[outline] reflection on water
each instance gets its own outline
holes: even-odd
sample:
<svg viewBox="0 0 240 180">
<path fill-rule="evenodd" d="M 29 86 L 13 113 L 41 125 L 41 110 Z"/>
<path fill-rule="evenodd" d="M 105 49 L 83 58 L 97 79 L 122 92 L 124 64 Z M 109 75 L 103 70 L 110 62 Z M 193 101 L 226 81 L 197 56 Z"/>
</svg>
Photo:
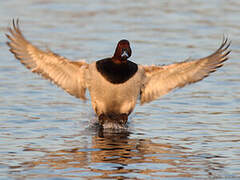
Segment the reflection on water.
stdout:
<svg viewBox="0 0 240 180">
<path fill-rule="evenodd" d="M 105 179 L 161 179 L 165 177 L 169 179 L 240 179 L 240 104 L 240 64 L 239 60 L 240 46 L 240 27 L 239 23 L 240 11 L 240 0 L 218 1 L 181 0 L 183 1 L 153 0 L 144 1 L 110 0 L 78 0 L 16 0 L 6 1 L 2 0 L 0 6 L 0 146 L 0 179 Z M 187 59 L 188 57 L 197 58 L 205 56 L 214 51 L 219 45 L 223 34 L 227 34 L 232 41 L 230 58 L 223 67 L 206 79 L 198 83 L 176 91 L 158 100 L 143 106 L 137 106 L 129 121 L 129 128 L 127 132 L 113 133 L 87 128 L 94 117 L 89 101 L 85 103 L 68 95 L 55 86 L 30 72 L 17 62 L 7 48 L 5 34 L 10 23 L 10 19 L 19 17 L 21 21 L 21 27 L 26 37 L 32 42 L 42 48 L 49 48 L 55 52 L 72 59 L 85 59 L 89 62 L 106 57 L 111 56 L 115 48 L 116 42 L 124 38 L 129 39 L 133 51 L 131 59 L 139 64 L 166 64 Z"/>
<path fill-rule="evenodd" d="M 141 179 L 149 178 L 172 177 L 197 177 L 201 178 L 208 174 L 208 177 L 218 177 L 218 172 L 222 172 L 224 168 L 224 162 L 215 162 L 214 159 L 221 159 L 221 156 L 213 156 L 209 154 L 198 154 L 191 151 L 193 150 L 174 144 L 167 144 L 155 143 L 149 139 L 139 139 L 129 138 L 131 132 L 109 133 L 98 130 L 97 135 L 93 135 L 89 143 L 82 145 L 82 141 L 74 142 L 75 143 L 79 143 L 79 147 L 71 148 L 69 146 L 69 142 L 65 144 L 66 148 L 53 151 L 48 151 L 48 149 L 42 148 L 25 147 L 24 151 L 36 153 L 36 152 L 40 152 L 44 154 L 40 158 L 22 162 L 20 166 L 12 166 L 10 172 L 16 174 L 12 177 L 24 177 L 24 172 L 28 172 L 27 178 L 63 177 L 68 178 L 86 177 L 94 179 L 103 178 L 110 179 L 108 178 L 126 179 L 137 176 Z M 66 137 L 69 139 L 73 139 L 80 135 L 75 135 L 75 137 Z M 20 175 L 15 176 L 19 170 Z M 41 173 L 35 170 L 40 169 Z"/>
</svg>

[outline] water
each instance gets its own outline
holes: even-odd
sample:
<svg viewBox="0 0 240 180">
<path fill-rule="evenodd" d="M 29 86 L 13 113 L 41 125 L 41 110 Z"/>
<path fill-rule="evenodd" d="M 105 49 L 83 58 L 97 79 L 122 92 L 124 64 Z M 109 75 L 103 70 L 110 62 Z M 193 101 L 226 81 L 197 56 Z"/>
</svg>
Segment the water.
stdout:
<svg viewBox="0 0 240 180">
<path fill-rule="evenodd" d="M 210 1 L 187 0 L 181 1 L 125 1 L 113 1 L 107 0 L 101 1 L 51 0 L 22 1 L 13 0 L 1 2 L 0 11 L 0 58 L 0 148 L 0 179 L 158 179 L 162 178 L 173 179 L 224 179 L 240 178 L 240 90 L 239 69 L 240 27 L 239 23 L 240 11 L 240 2 L 236 0 L 226 1 L 222 0 Z M 129 127 L 127 131 L 113 134 L 89 128 L 90 123 L 95 117 L 89 102 L 85 103 L 69 95 L 47 81 L 25 69 L 9 52 L 5 44 L 6 38 L 3 36 L 11 22 L 11 18 L 20 17 L 22 28 L 26 37 L 35 44 L 42 48 L 50 48 L 54 51 L 71 59 L 85 59 L 89 62 L 112 55 L 118 40 L 125 38 L 130 40 L 133 51 L 132 60 L 140 64 L 167 64 L 187 59 L 190 55 L 193 58 L 203 57 L 214 51 L 220 45 L 223 34 L 227 34 L 232 40 L 230 60 L 226 62 L 225 66 L 201 82 L 173 92 L 154 102 L 141 106 L 137 106 L 129 121 Z"/>
</svg>

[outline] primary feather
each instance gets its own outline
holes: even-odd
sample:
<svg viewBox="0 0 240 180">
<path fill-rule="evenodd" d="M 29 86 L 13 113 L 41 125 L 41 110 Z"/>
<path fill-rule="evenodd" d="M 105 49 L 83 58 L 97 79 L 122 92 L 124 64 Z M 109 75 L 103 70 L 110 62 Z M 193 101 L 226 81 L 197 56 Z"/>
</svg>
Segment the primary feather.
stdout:
<svg viewBox="0 0 240 180">
<path fill-rule="evenodd" d="M 225 37 L 221 45 L 215 52 L 208 56 L 204 58 L 193 60 L 181 62 L 169 65 L 163 66 L 143 66 L 145 71 L 146 79 L 143 87 L 141 90 L 141 103 L 149 102 L 157 98 L 166 94 L 170 91 L 176 88 L 180 88 L 184 86 L 201 80 L 206 77 L 211 73 L 215 71 L 215 70 L 223 65 L 222 63 L 228 59 L 227 55 L 231 52 L 228 49 L 230 42 Z"/>
<path fill-rule="evenodd" d="M 5 34 L 11 42 L 6 42 L 10 48 L 10 50 L 20 62 L 34 73 L 37 73 L 41 75 L 45 78 L 50 80 L 73 96 L 86 100 L 85 93 L 87 86 L 86 80 L 86 76 L 85 72 L 88 67 L 88 64 L 82 61 L 72 61 L 57 54 L 49 50 L 47 51 L 43 51 L 38 48 L 25 39 L 19 27 L 19 22 L 17 19 L 16 23 L 13 19 L 13 28 L 9 28 L 10 34 Z"/>
</svg>

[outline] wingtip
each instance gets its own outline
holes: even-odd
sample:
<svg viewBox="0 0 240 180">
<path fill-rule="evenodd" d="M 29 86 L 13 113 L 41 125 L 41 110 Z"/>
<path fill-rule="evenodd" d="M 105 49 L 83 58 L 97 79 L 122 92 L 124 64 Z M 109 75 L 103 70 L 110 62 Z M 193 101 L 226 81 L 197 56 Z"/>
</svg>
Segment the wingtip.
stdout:
<svg viewBox="0 0 240 180">
<path fill-rule="evenodd" d="M 11 47 L 10 42 L 6 42 L 6 44 L 10 47 Z"/>
<path fill-rule="evenodd" d="M 13 18 L 12 20 L 12 24 L 17 25 L 18 25 L 20 21 L 19 18 Z"/>
<path fill-rule="evenodd" d="M 9 39 L 10 39 L 10 35 L 6 33 L 5 32 L 5 36 Z"/>
<path fill-rule="evenodd" d="M 12 22 L 13 26 L 13 28 L 16 32 L 19 28 L 19 18 L 15 19 L 14 18 Z"/>
<path fill-rule="evenodd" d="M 229 39 L 229 35 L 224 33 L 222 36 L 222 44 L 227 43 L 228 42 L 230 38 Z"/>
<path fill-rule="evenodd" d="M 219 52 L 223 53 L 224 51 L 228 50 L 230 46 L 232 41 L 230 39 L 229 41 L 229 36 L 223 35 L 222 42 L 220 46 L 216 51 L 215 53 Z M 225 54 L 227 55 L 232 51 L 230 50 L 226 53 Z"/>
<path fill-rule="evenodd" d="M 229 35 L 224 34 L 223 37 L 223 41 L 222 39 L 223 43 L 222 44 L 229 46 L 231 43 L 231 39 L 230 41 Z"/>
</svg>

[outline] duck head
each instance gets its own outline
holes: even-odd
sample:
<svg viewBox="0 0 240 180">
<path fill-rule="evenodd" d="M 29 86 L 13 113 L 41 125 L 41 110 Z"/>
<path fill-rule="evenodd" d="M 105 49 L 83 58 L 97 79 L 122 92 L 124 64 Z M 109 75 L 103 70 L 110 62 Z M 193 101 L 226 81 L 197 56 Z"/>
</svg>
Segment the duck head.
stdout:
<svg viewBox="0 0 240 180">
<path fill-rule="evenodd" d="M 115 63 L 123 63 L 127 61 L 127 60 L 131 55 L 131 51 L 130 44 L 128 40 L 122 39 L 124 40 L 120 40 L 117 45 L 114 55 L 112 58 Z"/>
</svg>

